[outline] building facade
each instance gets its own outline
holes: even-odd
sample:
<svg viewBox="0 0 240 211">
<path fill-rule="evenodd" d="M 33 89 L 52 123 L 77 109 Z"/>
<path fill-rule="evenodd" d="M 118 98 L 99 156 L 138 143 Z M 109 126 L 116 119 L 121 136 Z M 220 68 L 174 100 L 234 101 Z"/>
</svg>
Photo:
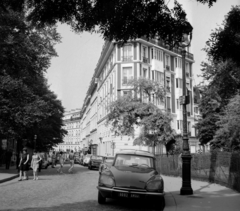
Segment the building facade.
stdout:
<svg viewBox="0 0 240 211">
<path fill-rule="evenodd" d="M 68 133 L 63 139 L 63 143 L 59 144 L 55 149 L 59 151 L 65 151 L 72 150 L 76 152 L 76 151 L 80 151 L 81 148 L 80 143 L 80 109 L 72 109 L 74 110 L 66 111 L 64 114 L 63 122 L 64 126 L 63 127 Z"/>
<path fill-rule="evenodd" d="M 160 108 L 172 113 L 172 126 L 178 133 L 182 133 L 183 124 L 182 109 L 179 98 L 182 94 L 182 58 L 180 49 L 176 49 L 170 50 L 162 41 L 156 40 L 147 40 L 143 38 L 122 45 L 112 42 L 105 42 L 87 93 L 81 112 L 80 132 L 81 136 L 80 140 L 81 146 L 89 148 L 93 154 L 98 154 L 104 156 L 109 156 L 114 155 L 117 150 L 128 148 L 132 148 L 148 150 L 153 150 L 149 147 L 137 146 L 133 146 L 133 138 L 126 136 L 116 136 L 111 132 L 110 127 L 105 124 L 106 117 L 109 111 L 108 107 L 110 103 L 116 100 L 121 96 L 128 95 L 132 88 L 128 86 L 128 81 L 134 78 L 142 77 L 159 82 L 166 87 L 167 93 L 165 101 L 154 100 L 154 104 Z M 194 59 L 192 55 L 187 48 L 186 61 L 186 80 L 188 92 L 190 99 L 190 104 L 187 105 L 188 127 L 190 143 L 196 143 L 194 124 L 195 124 L 194 115 L 193 84 L 193 79 L 192 75 Z M 164 153 L 165 149 L 157 146 L 156 153 Z M 190 150 L 196 150 L 192 145 Z"/>
</svg>

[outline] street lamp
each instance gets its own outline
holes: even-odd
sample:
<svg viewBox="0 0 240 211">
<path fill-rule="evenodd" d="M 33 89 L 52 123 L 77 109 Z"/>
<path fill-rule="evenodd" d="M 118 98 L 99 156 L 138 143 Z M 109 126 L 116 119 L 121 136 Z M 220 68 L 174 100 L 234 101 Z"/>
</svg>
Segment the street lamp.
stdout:
<svg viewBox="0 0 240 211">
<path fill-rule="evenodd" d="M 36 145 L 37 135 L 34 135 L 34 148 L 36 151 Z"/>
<path fill-rule="evenodd" d="M 187 111 L 186 106 L 189 102 L 189 96 L 187 96 L 186 84 L 186 80 L 185 63 L 186 52 L 185 48 L 189 46 L 190 46 L 191 40 L 191 33 L 192 29 L 190 29 L 187 33 L 183 34 L 182 41 L 180 45 L 182 48 L 181 52 L 182 56 L 182 76 L 183 84 L 182 88 L 183 90 L 182 103 L 181 103 L 183 107 L 183 139 L 182 166 L 182 186 L 180 190 L 180 194 L 183 195 L 192 195 L 193 191 L 191 185 L 191 159 L 192 157 L 190 153 L 189 146 L 188 138 L 187 123 Z"/>
</svg>

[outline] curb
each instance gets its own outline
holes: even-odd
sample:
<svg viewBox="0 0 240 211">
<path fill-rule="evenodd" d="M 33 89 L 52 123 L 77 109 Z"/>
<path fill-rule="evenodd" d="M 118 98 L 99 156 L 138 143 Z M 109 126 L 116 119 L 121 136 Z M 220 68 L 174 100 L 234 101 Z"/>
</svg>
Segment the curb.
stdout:
<svg viewBox="0 0 240 211">
<path fill-rule="evenodd" d="M 14 176 L 0 180 L 0 184 L 14 179 L 18 177 L 20 175 L 14 175 Z"/>
</svg>

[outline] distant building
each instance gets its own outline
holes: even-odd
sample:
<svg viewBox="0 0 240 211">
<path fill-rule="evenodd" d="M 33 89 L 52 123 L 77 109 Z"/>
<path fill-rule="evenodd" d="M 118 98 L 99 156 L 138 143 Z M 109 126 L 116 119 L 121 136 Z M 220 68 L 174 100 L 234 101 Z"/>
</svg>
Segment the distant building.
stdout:
<svg viewBox="0 0 240 211">
<path fill-rule="evenodd" d="M 135 78 L 144 77 L 154 81 L 158 81 L 166 87 L 167 93 L 165 101 L 163 102 L 155 100 L 154 104 L 160 108 L 171 112 L 173 120 L 171 125 L 178 133 L 182 133 L 183 124 L 182 109 L 182 105 L 180 105 L 179 98 L 182 94 L 182 61 L 181 50 L 176 48 L 170 50 L 162 41 L 156 40 L 148 40 L 141 38 L 123 45 L 113 42 L 105 42 L 96 68 L 88 89 L 81 112 L 80 119 L 80 137 L 81 146 L 92 153 L 104 156 L 109 156 L 114 155 L 117 150 L 129 148 L 142 149 L 151 151 L 152 147 L 137 146 L 133 146 L 133 137 L 121 136 L 115 137 L 110 130 L 110 126 L 105 125 L 106 117 L 109 111 L 107 106 L 121 96 L 126 95 L 131 91 L 131 87 L 127 86 L 128 80 Z M 190 103 L 187 107 L 187 114 L 188 118 L 187 123 L 192 151 L 196 151 L 196 142 L 197 142 L 194 125 L 195 124 L 194 115 L 193 84 L 193 69 L 194 57 L 190 52 L 188 47 L 186 55 L 186 84 L 190 98 Z M 166 148 L 158 146 L 155 153 L 164 153 Z"/>
<path fill-rule="evenodd" d="M 63 138 L 63 143 L 60 144 L 55 148 L 60 151 L 65 151 L 69 150 L 78 151 L 81 149 L 80 144 L 80 113 L 81 109 L 72 109 L 74 110 L 66 111 L 64 114 L 63 122 L 64 126 L 63 128 L 66 130 L 67 130 L 68 134 Z"/>
</svg>

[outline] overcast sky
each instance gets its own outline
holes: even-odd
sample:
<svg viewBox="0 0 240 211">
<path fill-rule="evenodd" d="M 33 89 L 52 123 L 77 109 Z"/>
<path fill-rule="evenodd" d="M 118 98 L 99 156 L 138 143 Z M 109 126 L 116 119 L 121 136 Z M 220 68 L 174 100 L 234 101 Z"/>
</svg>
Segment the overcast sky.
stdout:
<svg viewBox="0 0 240 211">
<path fill-rule="evenodd" d="M 68 25 L 59 25 L 58 30 L 62 38 L 62 42 L 55 47 L 58 54 L 58 57 L 52 59 L 51 66 L 48 70 L 46 75 L 50 86 L 50 89 L 55 92 L 67 111 L 72 109 L 81 108 L 89 85 L 101 52 L 104 41 L 99 34 L 91 34 L 86 32 L 79 34 L 74 33 Z M 179 0 L 183 7 L 187 13 L 187 17 L 193 27 L 193 33 L 192 46 L 191 50 L 194 55 L 195 62 L 193 67 L 193 71 L 195 82 L 197 85 L 202 79 L 196 76 L 201 73 L 200 68 L 200 63 L 206 59 L 206 53 L 201 50 L 205 47 L 205 42 L 209 39 L 211 31 L 222 24 L 224 17 L 230 10 L 233 5 L 240 5 L 240 0 L 218 0 L 216 4 L 211 8 L 196 2 L 196 0 Z M 174 0 L 169 0 L 170 8 Z"/>
</svg>

